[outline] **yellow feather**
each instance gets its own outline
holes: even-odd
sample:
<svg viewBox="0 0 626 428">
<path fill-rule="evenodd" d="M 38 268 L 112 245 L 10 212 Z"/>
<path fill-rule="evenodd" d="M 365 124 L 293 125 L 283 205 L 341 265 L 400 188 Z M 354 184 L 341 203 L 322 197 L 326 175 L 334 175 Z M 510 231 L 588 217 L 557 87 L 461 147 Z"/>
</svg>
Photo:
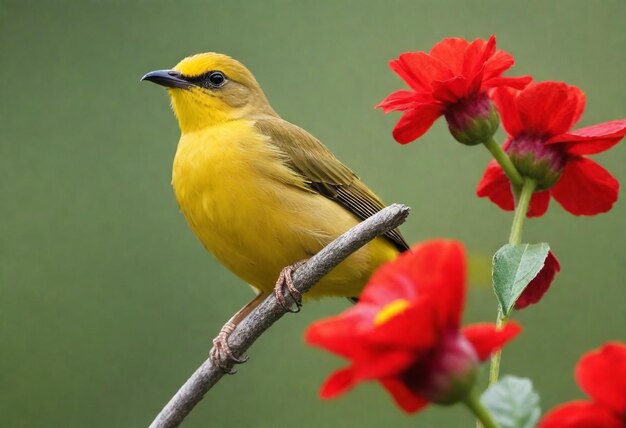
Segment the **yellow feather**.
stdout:
<svg viewBox="0 0 626 428">
<path fill-rule="evenodd" d="M 292 168 L 288 153 L 275 144 L 255 124 L 261 117 L 267 127 L 274 120 L 284 123 L 271 108 L 252 74 L 237 61 L 220 54 L 202 54 L 182 60 L 175 69 L 188 79 L 213 70 L 220 70 L 228 77 L 228 84 L 218 90 L 201 87 L 169 89 L 173 107 L 181 128 L 181 136 L 174 161 L 172 182 L 178 203 L 192 230 L 208 251 L 236 275 L 257 289 L 267 292 L 272 291 L 281 269 L 299 260 L 309 258 L 329 242 L 360 221 L 354 214 L 330 198 L 312 190 L 308 178 Z M 387 239 L 377 238 L 338 266 L 315 286 L 305 297 L 340 296 L 358 296 L 370 275 L 381 264 L 396 257 L 398 250 Z M 365 196 L 371 191 L 358 181 L 358 187 Z M 378 199 L 371 193 L 374 202 L 379 203 Z"/>
</svg>

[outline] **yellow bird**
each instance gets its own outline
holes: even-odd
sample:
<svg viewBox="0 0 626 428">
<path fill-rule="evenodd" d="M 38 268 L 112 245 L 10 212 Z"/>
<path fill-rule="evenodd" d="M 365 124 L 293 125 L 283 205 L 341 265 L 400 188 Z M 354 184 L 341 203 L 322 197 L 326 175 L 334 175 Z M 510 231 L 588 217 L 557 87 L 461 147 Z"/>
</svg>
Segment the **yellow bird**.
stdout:
<svg viewBox="0 0 626 428">
<path fill-rule="evenodd" d="M 227 338 L 239 321 L 273 291 L 284 305 L 282 289 L 285 285 L 297 301 L 300 297 L 291 285 L 290 276 L 299 261 L 309 258 L 345 231 L 383 208 L 383 203 L 359 178 L 311 134 L 281 118 L 272 108 L 252 73 L 238 61 L 220 53 L 204 53 L 185 58 L 172 69 L 149 72 L 142 79 L 167 87 L 181 133 L 174 161 L 172 183 L 179 206 L 193 232 L 209 252 L 231 271 L 258 291 L 257 296 L 227 323 L 216 340 L 211 356 L 218 365 L 224 355 L 237 362 L 228 349 Z M 377 238 L 342 262 L 310 290 L 306 297 L 315 298 L 330 296 L 357 297 L 372 273 L 379 265 L 394 258 L 409 247 L 397 229 Z"/>
</svg>

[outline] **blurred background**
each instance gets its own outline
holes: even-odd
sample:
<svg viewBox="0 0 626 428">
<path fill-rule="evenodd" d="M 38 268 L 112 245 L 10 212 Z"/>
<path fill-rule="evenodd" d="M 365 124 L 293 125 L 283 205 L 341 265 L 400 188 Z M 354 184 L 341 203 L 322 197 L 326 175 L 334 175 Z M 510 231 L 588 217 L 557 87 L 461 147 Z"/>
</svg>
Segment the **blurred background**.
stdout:
<svg viewBox="0 0 626 428">
<path fill-rule="evenodd" d="M 207 356 L 211 339 L 232 313 L 251 298 L 251 290 L 208 255 L 190 231 L 178 210 L 170 185 L 171 164 L 179 134 L 164 89 L 138 80 L 147 71 L 171 67 L 188 54 L 206 51 L 225 52 L 241 60 L 254 72 L 277 112 L 316 135 L 388 202 L 404 202 L 414 209 L 403 231 L 410 242 L 441 236 L 462 239 L 479 265 L 507 240 L 512 215 L 473 195 L 489 156 L 485 149 L 470 149 L 452 141 L 442 120 L 422 139 L 407 146 L 396 145 L 390 134 L 399 114 L 384 115 L 372 107 L 403 84 L 387 67 L 387 61 L 408 50 L 427 50 L 445 36 L 498 37 L 498 47 L 513 53 L 518 63 L 510 74 L 533 74 L 537 80 L 557 79 L 580 86 L 587 94 L 587 108 L 580 126 L 626 117 L 624 0 L 531 2 L 459 1 L 290 1 L 286 0 L 179 2 L 34 2 L 0 1 L 1 102 L 0 109 L 0 425 L 6 427 L 145 427 L 173 393 Z M 623 193 L 610 213 L 590 218 L 575 218 L 553 203 L 546 217 L 526 223 L 525 241 L 548 241 L 560 258 L 563 270 L 542 304 L 515 315 L 526 330 L 504 353 L 503 372 L 533 378 L 544 408 L 582 396 L 573 379 L 573 367 L 581 354 L 609 340 L 626 339 L 626 202 Z M 300 315 L 288 315 L 253 346 L 249 363 L 217 385 L 187 419 L 186 427 L 347 427 L 443 427 L 474 426 L 465 409 L 433 407 L 414 417 L 402 414 L 377 385 L 363 385 L 341 399 L 322 403 L 316 394 L 325 376 L 344 362 L 303 344 L 303 330 L 312 321 L 347 308 L 344 300 L 327 300 L 307 306 Z M 485 270 L 473 283 L 465 314 L 466 321 L 493 321 L 496 307 Z M 626 184 L 626 148 L 623 144 L 594 158 Z"/>
</svg>

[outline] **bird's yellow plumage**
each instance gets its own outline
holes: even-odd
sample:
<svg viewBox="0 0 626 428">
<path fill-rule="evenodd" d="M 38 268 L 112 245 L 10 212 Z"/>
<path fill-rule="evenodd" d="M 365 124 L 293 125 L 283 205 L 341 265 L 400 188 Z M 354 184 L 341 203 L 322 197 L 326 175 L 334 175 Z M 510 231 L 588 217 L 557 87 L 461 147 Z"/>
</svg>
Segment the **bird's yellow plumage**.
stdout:
<svg viewBox="0 0 626 428">
<path fill-rule="evenodd" d="M 170 71 L 147 75 L 146 79 L 168 86 L 173 108 L 182 131 L 173 166 L 173 186 L 180 208 L 194 233 L 208 250 L 224 265 L 243 280 L 264 293 L 272 292 L 281 269 L 299 260 L 309 258 L 329 242 L 364 218 L 382 208 L 382 203 L 358 178 L 315 139 L 303 130 L 281 119 L 272 109 L 252 74 L 240 63 L 224 55 L 209 53 L 186 58 Z M 306 296 L 312 297 L 331 296 L 357 297 L 370 275 L 381 263 L 393 259 L 405 244 L 396 230 L 393 236 L 376 239 L 343 262 L 319 282 Z"/>
<path fill-rule="evenodd" d="M 239 120 L 211 126 L 203 131 L 182 135 L 175 158 L 173 172 L 173 184 L 178 202 L 193 231 L 209 251 L 223 264 L 242 279 L 258 289 L 269 292 L 273 289 L 281 269 L 299 260 L 311 257 L 325 245 L 358 222 L 354 215 L 336 203 L 318 194 L 301 190 L 303 180 L 286 167 L 280 156 L 255 129 L 249 120 Z M 340 296 L 358 296 L 365 282 L 375 267 L 395 256 L 397 250 L 385 240 L 378 239 L 342 263 L 309 292 L 309 296 L 335 295 Z M 293 187 L 283 183 L 294 182 Z"/>
</svg>

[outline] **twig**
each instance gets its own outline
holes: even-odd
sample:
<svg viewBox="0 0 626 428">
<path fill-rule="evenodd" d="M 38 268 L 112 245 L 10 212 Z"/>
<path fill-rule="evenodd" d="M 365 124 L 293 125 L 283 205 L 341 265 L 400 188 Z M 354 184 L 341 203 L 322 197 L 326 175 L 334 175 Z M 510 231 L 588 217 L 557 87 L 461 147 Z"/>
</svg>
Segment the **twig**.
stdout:
<svg viewBox="0 0 626 428">
<path fill-rule="evenodd" d="M 293 274 L 293 283 L 298 290 L 304 293 L 312 287 L 326 274 L 346 258 L 377 236 L 397 227 L 404 222 L 409 213 L 409 207 L 394 203 L 360 223 L 333 241 L 309 260 Z M 207 359 L 191 376 L 170 400 L 151 424 L 149 428 L 167 428 L 179 426 L 188 414 L 210 389 L 224 376 L 224 372 Z M 236 357 L 242 356 L 247 350 L 269 327 L 286 313 L 285 309 L 279 304 L 272 293 L 270 296 L 241 321 L 229 338 L 230 349 Z M 286 299 L 288 304 L 294 303 L 287 292 Z"/>
</svg>

